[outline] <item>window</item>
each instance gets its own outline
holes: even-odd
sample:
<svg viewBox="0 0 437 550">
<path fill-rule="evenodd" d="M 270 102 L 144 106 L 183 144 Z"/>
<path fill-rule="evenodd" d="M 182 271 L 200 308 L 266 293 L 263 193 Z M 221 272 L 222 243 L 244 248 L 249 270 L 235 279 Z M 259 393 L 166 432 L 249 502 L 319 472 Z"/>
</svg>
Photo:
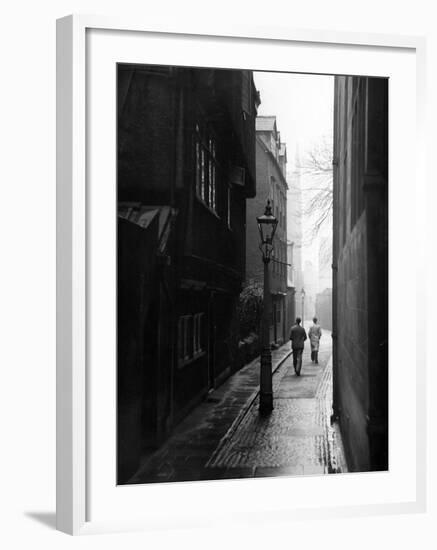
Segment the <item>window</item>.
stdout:
<svg viewBox="0 0 437 550">
<path fill-rule="evenodd" d="M 204 352 L 204 313 L 197 313 L 193 315 L 184 315 L 179 318 L 178 327 L 178 361 L 180 366 L 181 366 L 191 361 Z"/>
<path fill-rule="evenodd" d="M 206 166 L 205 159 L 205 152 L 203 148 L 201 148 L 201 196 L 202 200 L 206 201 L 206 183 L 205 164 Z"/>
<path fill-rule="evenodd" d="M 283 260 L 282 269 L 282 276 L 285 277 L 286 273 L 286 265 L 287 261 L 286 254 L 286 246 L 283 242 L 282 244 L 282 262 Z"/>
<path fill-rule="evenodd" d="M 281 245 L 281 277 L 284 279 L 286 277 L 287 261 L 287 251 L 286 244 L 282 242 Z"/>
<path fill-rule="evenodd" d="M 192 316 L 188 315 L 184 315 L 179 318 L 178 329 L 178 352 L 179 362 L 184 362 L 190 359 L 192 352 Z"/>
<path fill-rule="evenodd" d="M 231 221 L 231 208 L 232 192 L 231 187 L 232 186 L 228 185 L 227 190 L 227 211 L 226 213 L 227 225 L 230 230 L 232 228 Z"/>
<path fill-rule="evenodd" d="M 198 313 L 193 316 L 193 355 L 200 354 L 203 350 L 203 321 L 204 313 Z"/>
<path fill-rule="evenodd" d="M 213 210 L 217 213 L 217 168 L 216 141 L 211 135 L 206 139 L 201 133 L 198 125 L 196 125 L 195 144 L 195 175 L 196 193 L 199 198 Z"/>
</svg>

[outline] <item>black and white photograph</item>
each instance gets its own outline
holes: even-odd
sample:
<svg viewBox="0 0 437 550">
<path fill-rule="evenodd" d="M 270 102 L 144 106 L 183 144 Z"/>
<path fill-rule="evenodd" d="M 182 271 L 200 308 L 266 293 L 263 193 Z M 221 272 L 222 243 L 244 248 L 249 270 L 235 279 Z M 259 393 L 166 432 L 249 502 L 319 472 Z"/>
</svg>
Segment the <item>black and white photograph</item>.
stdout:
<svg viewBox="0 0 437 550">
<path fill-rule="evenodd" d="M 388 78 L 370 76 L 315 74 L 117 63 L 117 481 L 118 485 L 291 476 L 339 474 L 389 470 L 388 243 Z"/>
<path fill-rule="evenodd" d="M 437 370 L 432 363 L 437 305 L 436 203 L 437 55 L 436 10 L 433 2 L 398 3 L 394 0 L 362 2 L 227 0 L 208 6 L 196 0 L 148 2 L 133 0 L 16 1 L 3 4 L 1 113 L 2 157 L 2 262 L 1 276 L 2 346 L 1 549 L 80 550 L 147 550 L 264 550 L 276 547 L 332 550 L 437 549 L 437 428 Z"/>
</svg>

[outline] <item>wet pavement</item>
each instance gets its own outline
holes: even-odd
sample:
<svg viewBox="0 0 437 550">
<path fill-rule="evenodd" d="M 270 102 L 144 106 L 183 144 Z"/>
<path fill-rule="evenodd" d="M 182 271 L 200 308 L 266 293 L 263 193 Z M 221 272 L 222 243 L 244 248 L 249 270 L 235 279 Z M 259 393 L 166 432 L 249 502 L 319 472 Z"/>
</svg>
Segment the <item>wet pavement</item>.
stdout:
<svg viewBox="0 0 437 550">
<path fill-rule="evenodd" d="M 216 390 L 178 425 L 174 433 L 161 448 L 152 455 L 145 457 L 139 469 L 128 483 L 140 483 L 218 479 L 288 475 L 307 475 L 345 472 L 346 468 L 338 429 L 330 424 L 332 392 L 331 334 L 324 331 L 319 354 L 319 365 L 312 364 L 308 343 L 304 352 L 301 376 L 297 377 L 294 372 L 289 343 L 272 352 L 274 409 L 269 416 L 261 416 L 258 411 L 259 401 L 259 359 L 255 360 L 235 374 Z"/>
</svg>

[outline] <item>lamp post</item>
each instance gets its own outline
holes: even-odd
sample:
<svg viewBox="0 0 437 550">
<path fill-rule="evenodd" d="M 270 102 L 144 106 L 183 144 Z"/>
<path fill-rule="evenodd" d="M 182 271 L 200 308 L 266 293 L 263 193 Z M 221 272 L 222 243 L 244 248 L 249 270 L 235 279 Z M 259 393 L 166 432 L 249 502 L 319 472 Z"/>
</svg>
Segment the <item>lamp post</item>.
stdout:
<svg viewBox="0 0 437 550">
<path fill-rule="evenodd" d="M 304 327 L 304 309 L 305 291 L 303 287 L 301 291 L 302 307 L 302 327 Z"/>
<path fill-rule="evenodd" d="M 262 258 L 264 266 L 263 312 L 262 319 L 262 347 L 260 371 L 260 401 L 259 408 L 261 414 L 268 414 L 273 408 L 272 377 L 272 360 L 270 342 L 271 293 L 270 292 L 270 275 L 269 266 L 271 257 L 273 250 L 273 240 L 278 221 L 273 215 L 270 201 L 268 199 L 264 214 L 256 218 L 260 235 L 260 243 L 259 247 L 262 253 Z"/>
</svg>

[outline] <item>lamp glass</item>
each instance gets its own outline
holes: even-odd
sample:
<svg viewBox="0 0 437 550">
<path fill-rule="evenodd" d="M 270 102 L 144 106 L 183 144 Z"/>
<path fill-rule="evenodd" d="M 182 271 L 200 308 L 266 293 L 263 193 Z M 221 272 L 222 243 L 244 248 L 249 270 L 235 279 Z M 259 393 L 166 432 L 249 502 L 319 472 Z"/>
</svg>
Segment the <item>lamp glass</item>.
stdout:
<svg viewBox="0 0 437 550">
<path fill-rule="evenodd" d="M 272 244 L 275 233 L 277 228 L 278 220 L 273 216 L 270 201 L 268 199 L 264 215 L 257 217 L 258 228 L 260 234 L 261 244 Z"/>
</svg>

